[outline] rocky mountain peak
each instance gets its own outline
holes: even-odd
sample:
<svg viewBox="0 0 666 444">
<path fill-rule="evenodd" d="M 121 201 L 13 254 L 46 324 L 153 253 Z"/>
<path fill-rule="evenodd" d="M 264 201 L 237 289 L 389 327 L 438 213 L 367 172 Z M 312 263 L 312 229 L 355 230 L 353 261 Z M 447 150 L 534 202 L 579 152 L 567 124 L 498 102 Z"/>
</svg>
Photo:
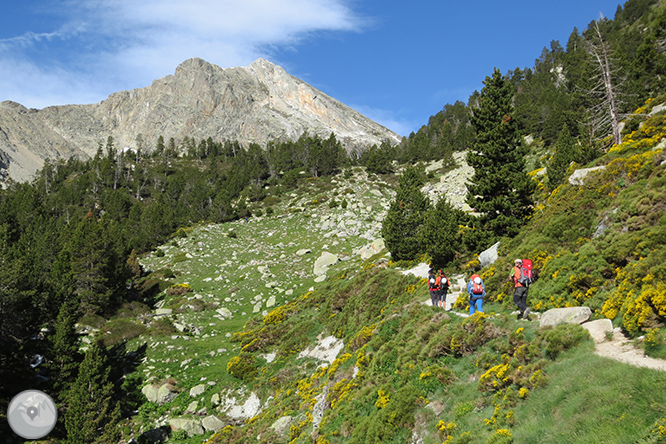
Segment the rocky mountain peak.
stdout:
<svg viewBox="0 0 666 444">
<path fill-rule="evenodd" d="M 174 74 L 155 80 L 149 87 L 113 93 L 106 99 L 96 104 L 55 106 L 39 110 L 29 110 L 15 102 L 3 102 L 0 106 L 0 151 L 7 160 L 0 165 L 16 181 L 28 180 L 47 158 L 88 157 L 94 155 L 100 143 L 104 145 L 110 135 L 118 148 L 135 148 L 141 138 L 145 144 L 144 149 L 151 150 L 159 136 L 169 139 L 173 137 L 177 145 L 187 137 L 199 140 L 211 137 L 216 140 L 236 140 L 244 144 L 257 143 L 263 146 L 270 140 L 295 140 L 305 132 L 325 137 L 334 132 L 348 150 L 361 149 L 387 140 L 398 144 L 400 136 L 286 72 L 283 68 L 261 58 L 244 67 L 222 68 L 199 58 L 191 58 L 180 64 Z"/>
</svg>

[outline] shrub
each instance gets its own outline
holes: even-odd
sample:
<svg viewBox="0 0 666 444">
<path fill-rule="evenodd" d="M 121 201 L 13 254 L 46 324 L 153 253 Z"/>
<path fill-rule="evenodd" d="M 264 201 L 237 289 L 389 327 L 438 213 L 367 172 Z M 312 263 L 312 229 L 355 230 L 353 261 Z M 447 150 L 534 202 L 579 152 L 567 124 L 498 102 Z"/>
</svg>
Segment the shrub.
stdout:
<svg viewBox="0 0 666 444">
<path fill-rule="evenodd" d="M 173 334 L 177 332 L 176 328 L 174 327 L 172 323 L 169 319 L 165 317 L 161 317 L 151 323 L 148 329 L 148 333 L 152 336 L 168 336 Z"/>
<path fill-rule="evenodd" d="M 248 353 L 242 353 L 237 356 L 231 358 L 227 364 L 227 372 L 231 375 L 246 382 L 251 380 L 257 375 L 257 367 L 256 358 L 252 355 Z"/>
<path fill-rule="evenodd" d="M 561 324 L 552 329 L 545 330 L 541 335 L 541 340 L 545 342 L 545 348 L 546 354 L 549 358 L 554 359 L 561 353 L 580 344 L 584 341 L 590 338 L 589 333 L 584 328 L 577 324 Z"/>
<path fill-rule="evenodd" d="M 658 329 L 654 328 L 648 330 L 645 336 L 644 343 L 644 347 L 646 355 L 653 357 L 662 359 L 666 358 L 666 335 L 663 329 Z"/>
<path fill-rule="evenodd" d="M 191 287 L 189 285 L 184 283 L 185 284 L 177 284 L 173 286 L 166 290 L 166 294 L 170 296 L 182 296 L 192 291 Z"/>
<path fill-rule="evenodd" d="M 142 324 L 127 318 L 121 318 L 109 322 L 105 326 L 103 340 L 106 346 L 114 345 L 119 343 L 125 341 L 138 337 L 146 331 L 146 327 Z"/>
</svg>

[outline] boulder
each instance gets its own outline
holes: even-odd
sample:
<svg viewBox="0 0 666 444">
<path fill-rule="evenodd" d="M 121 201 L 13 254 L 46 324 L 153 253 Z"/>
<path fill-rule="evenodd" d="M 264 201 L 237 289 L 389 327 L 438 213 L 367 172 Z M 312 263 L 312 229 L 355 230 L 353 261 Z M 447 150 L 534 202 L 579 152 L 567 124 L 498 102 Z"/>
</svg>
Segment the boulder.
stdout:
<svg viewBox="0 0 666 444">
<path fill-rule="evenodd" d="M 191 437 L 197 435 L 204 434 L 204 429 L 199 421 L 195 419 L 187 418 L 174 418 L 169 420 L 169 424 L 173 431 L 183 430 Z"/>
<path fill-rule="evenodd" d="M 198 406 L 198 402 L 196 401 L 192 401 L 188 406 L 185 411 L 185 414 L 194 414 L 197 410 Z"/>
<path fill-rule="evenodd" d="M 366 260 L 378 253 L 382 251 L 385 247 L 384 239 L 380 238 L 375 240 L 365 247 L 361 248 L 359 252 L 362 260 Z"/>
<path fill-rule="evenodd" d="M 498 259 L 498 248 L 501 242 L 498 242 L 483 252 L 479 255 L 478 259 L 482 268 L 492 264 Z"/>
<path fill-rule="evenodd" d="M 280 436 L 285 436 L 286 432 L 289 431 L 293 418 L 292 416 L 283 416 L 276 420 L 270 427 L 272 429 Z"/>
<path fill-rule="evenodd" d="M 546 311 L 541 317 L 540 322 L 540 327 L 549 326 L 554 326 L 565 323 L 572 324 L 581 324 L 589 320 L 591 316 L 591 308 L 582 306 L 584 307 L 573 307 L 557 308 Z"/>
<path fill-rule="evenodd" d="M 211 415 L 204 418 L 201 423 L 203 427 L 206 431 L 211 431 L 215 432 L 225 427 L 227 424 L 214 415 Z"/>
<path fill-rule="evenodd" d="M 311 249 L 301 249 L 296 252 L 296 255 L 300 256 L 304 256 L 306 254 L 311 253 Z"/>
<path fill-rule="evenodd" d="M 146 397 L 148 401 L 156 403 L 160 405 L 172 401 L 177 395 L 174 389 L 174 387 L 167 383 L 159 387 L 152 384 L 149 384 L 143 387 L 141 391 Z"/>
<path fill-rule="evenodd" d="M 196 397 L 202 394 L 203 394 L 206 389 L 206 385 L 204 384 L 200 384 L 196 386 L 192 388 L 191 388 L 189 393 L 191 397 Z"/>
<path fill-rule="evenodd" d="M 582 326 L 587 329 L 595 343 L 601 343 L 607 341 L 607 334 L 613 334 L 613 325 L 611 319 L 600 319 L 593 321 L 584 323 Z"/>
<path fill-rule="evenodd" d="M 141 391 L 148 400 L 150 402 L 156 403 L 157 399 L 157 395 L 159 387 L 157 387 L 151 384 L 147 384 L 149 385 L 144 386 Z"/>
<path fill-rule="evenodd" d="M 568 180 L 571 185 L 575 186 L 579 186 L 583 185 L 587 176 L 592 172 L 604 169 L 606 166 L 599 166 L 595 167 L 575 170 Z"/>
<path fill-rule="evenodd" d="M 314 268 L 323 268 L 328 267 L 338 262 L 338 256 L 332 253 L 324 251 L 319 258 L 315 261 Z"/>
<path fill-rule="evenodd" d="M 223 308 L 219 308 L 215 311 L 219 314 L 224 317 L 232 317 L 232 313 L 229 309 L 222 307 Z"/>
<path fill-rule="evenodd" d="M 261 410 L 261 401 L 253 391 L 243 405 L 235 405 L 230 408 L 226 413 L 229 418 L 237 420 L 246 420 L 251 418 L 257 415 Z"/>
</svg>

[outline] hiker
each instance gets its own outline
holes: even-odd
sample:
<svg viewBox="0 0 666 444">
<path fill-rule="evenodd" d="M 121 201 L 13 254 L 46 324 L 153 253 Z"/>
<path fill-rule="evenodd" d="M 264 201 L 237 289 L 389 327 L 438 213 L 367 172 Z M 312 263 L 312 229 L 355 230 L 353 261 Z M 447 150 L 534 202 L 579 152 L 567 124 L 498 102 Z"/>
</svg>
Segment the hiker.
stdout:
<svg viewBox="0 0 666 444">
<path fill-rule="evenodd" d="M 439 270 L 439 277 L 438 275 L 439 283 L 439 307 L 446 309 L 446 299 L 448 290 L 450 286 L 450 282 L 446 276 L 443 270 Z"/>
<path fill-rule="evenodd" d="M 432 306 L 437 306 L 439 301 L 439 285 L 437 277 L 433 268 L 428 271 L 428 283 L 431 299 Z"/>
<path fill-rule="evenodd" d="M 481 278 L 477 273 L 471 276 L 467 286 L 467 291 L 469 295 L 470 299 L 470 310 L 469 314 L 472 315 L 477 311 L 478 312 L 483 313 L 483 299 L 486 295 L 485 286 Z"/>
<path fill-rule="evenodd" d="M 521 278 L 523 261 L 522 259 L 515 259 L 512 277 L 514 284 L 514 293 L 513 300 L 519 310 L 519 313 L 517 319 L 529 319 L 529 314 L 531 310 L 526 304 L 528 289 L 527 285 L 520 282 Z"/>
</svg>

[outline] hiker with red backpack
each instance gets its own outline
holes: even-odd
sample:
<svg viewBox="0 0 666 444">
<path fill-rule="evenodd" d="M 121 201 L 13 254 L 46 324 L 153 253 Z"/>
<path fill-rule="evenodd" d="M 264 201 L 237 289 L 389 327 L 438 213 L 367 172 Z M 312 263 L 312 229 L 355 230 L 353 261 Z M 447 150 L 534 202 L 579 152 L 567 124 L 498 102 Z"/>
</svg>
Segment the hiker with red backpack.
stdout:
<svg viewBox="0 0 666 444">
<path fill-rule="evenodd" d="M 431 297 L 432 306 L 445 307 L 445 303 L 448 289 L 450 284 L 442 269 L 435 273 L 434 269 L 430 269 L 428 275 L 428 284 Z"/>
<path fill-rule="evenodd" d="M 439 282 L 439 303 L 438 305 L 442 308 L 446 308 L 446 299 L 448 290 L 450 286 L 450 282 L 446 276 L 443 270 L 439 270 L 439 274 L 438 278 Z"/>
<path fill-rule="evenodd" d="M 515 259 L 514 264 L 513 273 L 511 277 L 514 283 L 514 295 L 513 299 L 520 312 L 518 315 L 517 319 L 529 319 L 529 314 L 531 310 L 526 304 L 528 293 L 528 288 L 532 281 L 532 261 L 528 259 Z"/>
<path fill-rule="evenodd" d="M 469 314 L 472 315 L 476 312 L 483 313 L 483 299 L 486 295 L 485 286 L 481 278 L 477 273 L 471 276 L 467 286 L 467 291 L 469 295 L 470 299 L 470 309 Z"/>
</svg>

